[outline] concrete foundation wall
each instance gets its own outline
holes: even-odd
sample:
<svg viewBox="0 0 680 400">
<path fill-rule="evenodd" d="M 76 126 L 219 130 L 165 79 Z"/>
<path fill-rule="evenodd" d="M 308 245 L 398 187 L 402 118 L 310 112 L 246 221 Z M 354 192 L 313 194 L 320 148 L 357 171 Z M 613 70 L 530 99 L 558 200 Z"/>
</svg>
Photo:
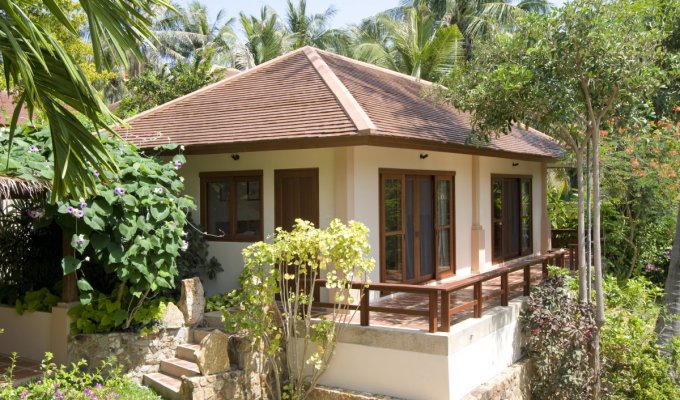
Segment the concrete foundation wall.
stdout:
<svg viewBox="0 0 680 400">
<path fill-rule="evenodd" d="M 52 352 L 54 356 L 54 361 L 63 363 L 67 361 L 67 344 L 70 322 L 70 318 L 66 315 L 70 305 L 61 302 L 57 307 L 52 308 L 52 312 L 27 312 L 22 315 L 18 314 L 14 307 L 0 305 L 0 328 L 5 331 L 0 336 L 0 353 L 9 354 L 16 352 L 19 356 L 39 361 L 43 359 L 46 352 Z"/>
<path fill-rule="evenodd" d="M 471 318 L 453 326 L 451 332 L 430 334 L 425 332 L 394 328 L 350 326 L 343 332 L 328 369 L 319 382 L 324 385 L 412 400 L 452 400 L 461 399 L 478 386 L 497 375 L 522 357 L 521 350 L 522 340 L 517 318 L 525 300 L 521 298 L 510 302 L 509 307 L 497 307 L 485 312 L 481 319 Z"/>
</svg>

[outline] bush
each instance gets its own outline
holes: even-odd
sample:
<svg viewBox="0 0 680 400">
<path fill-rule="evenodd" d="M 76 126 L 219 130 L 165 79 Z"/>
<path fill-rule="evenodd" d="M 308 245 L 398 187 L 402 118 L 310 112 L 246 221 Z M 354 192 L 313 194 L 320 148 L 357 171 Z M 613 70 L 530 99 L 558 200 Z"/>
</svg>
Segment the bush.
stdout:
<svg viewBox="0 0 680 400">
<path fill-rule="evenodd" d="M 564 274 L 550 277 L 532 291 L 526 310 L 521 315 L 522 330 L 527 338 L 526 348 L 527 354 L 534 362 L 535 375 L 531 382 L 532 397 L 540 399 L 572 399 L 589 398 L 592 394 L 592 389 L 595 378 L 589 364 L 589 355 L 594 343 L 594 336 L 597 330 L 591 305 L 579 304 L 565 281 Z"/>
<path fill-rule="evenodd" d="M 177 271 L 177 257 L 188 247 L 183 230 L 186 220 L 186 213 L 195 206 L 191 198 L 181 194 L 184 184 L 177 172 L 185 162 L 183 154 L 177 154 L 168 161 L 142 154 L 133 146 L 116 137 L 100 134 L 99 139 L 117 163 L 118 169 L 115 173 L 98 171 L 95 165 L 91 166 L 92 178 L 97 192 L 90 198 L 67 198 L 39 209 L 29 210 L 35 227 L 46 226 L 55 221 L 70 240 L 76 254 L 62 259 L 63 274 L 77 273 L 81 303 L 88 304 L 100 293 L 108 293 L 117 288 L 116 300 L 127 314 L 122 326 L 125 330 L 132 324 L 135 312 L 144 305 L 145 299 L 156 292 L 173 288 Z M 0 139 L 0 158 L 10 160 L 6 173 L 29 179 L 51 179 L 53 159 L 49 129 L 24 128 L 16 133 L 9 157 L 6 153 L 9 147 L 5 135 Z M 174 151 L 178 146 L 166 145 L 157 148 L 157 151 Z"/>
<path fill-rule="evenodd" d="M 16 387 L 12 387 L 11 374 L 14 365 L 9 368 L 4 377 L 9 384 L 0 388 L 0 399 L 41 400 L 66 399 L 73 400 L 113 399 L 126 400 L 162 400 L 154 392 L 147 388 L 139 386 L 126 376 L 122 375 L 120 367 L 114 367 L 115 358 L 108 359 L 93 373 L 84 373 L 80 371 L 86 364 L 84 360 L 74 364 L 69 369 L 62 365 L 58 367 L 51 361 L 52 355 L 48 352 L 42 366 L 43 378 L 39 381 Z M 16 354 L 13 359 L 16 361 Z"/>
<path fill-rule="evenodd" d="M 603 367 L 602 380 L 608 399 L 638 399 L 643 400 L 680 399 L 680 383 L 671 378 L 672 364 L 662 353 L 657 345 L 656 321 L 662 308 L 657 301 L 662 294 L 662 290 L 642 276 L 628 280 L 625 284 L 619 284 L 611 277 L 605 280 L 604 289 L 606 293 L 606 322 L 601 331 Z M 676 347 L 669 353 L 678 354 L 677 342 Z"/>
</svg>

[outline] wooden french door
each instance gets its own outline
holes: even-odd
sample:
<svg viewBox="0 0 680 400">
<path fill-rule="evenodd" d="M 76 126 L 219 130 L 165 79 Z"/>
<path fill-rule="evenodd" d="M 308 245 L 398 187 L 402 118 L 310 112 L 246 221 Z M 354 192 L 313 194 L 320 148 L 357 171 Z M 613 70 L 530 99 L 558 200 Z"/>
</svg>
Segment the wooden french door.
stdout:
<svg viewBox="0 0 680 400">
<path fill-rule="evenodd" d="M 289 169 L 285 170 L 275 170 L 275 226 L 289 231 L 292 227 L 296 218 L 301 218 L 313 222 L 317 228 L 319 224 L 319 176 L 318 169 Z"/>
<path fill-rule="evenodd" d="M 531 217 L 531 177 L 525 176 L 492 176 L 492 257 L 494 261 L 502 261 L 530 254 L 532 250 Z"/>
<path fill-rule="evenodd" d="M 386 282 L 394 282 L 417 283 L 453 274 L 454 268 L 453 175 L 417 173 L 409 174 L 383 172 L 381 178 L 381 279 Z"/>
</svg>

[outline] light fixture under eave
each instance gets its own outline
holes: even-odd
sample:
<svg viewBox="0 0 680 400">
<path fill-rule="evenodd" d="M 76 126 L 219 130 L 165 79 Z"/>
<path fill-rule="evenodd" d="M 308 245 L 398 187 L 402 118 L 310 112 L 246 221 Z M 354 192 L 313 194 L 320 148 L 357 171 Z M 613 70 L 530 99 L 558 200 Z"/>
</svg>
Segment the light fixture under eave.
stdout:
<svg viewBox="0 0 680 400">
<path fill-rule="evenodd" d="M 514 167 L 519 165 L 519 163 L 517 162 L 513 162 L 512 165 Z"/>
<path fill-rule="evenodd" d="M 429 154 L 427 153 L 420 153 L 419 157 L 421 158 L 419 159 L 424 159 L 428 158 Z"/>
<path fill-rule="evenodd" d="M 235 161 L 238 161 L 240 159 L 240 155 L 237 153 L 233 153 L 235 154 L 231 154 L 231 158 Z"/>
</svg>

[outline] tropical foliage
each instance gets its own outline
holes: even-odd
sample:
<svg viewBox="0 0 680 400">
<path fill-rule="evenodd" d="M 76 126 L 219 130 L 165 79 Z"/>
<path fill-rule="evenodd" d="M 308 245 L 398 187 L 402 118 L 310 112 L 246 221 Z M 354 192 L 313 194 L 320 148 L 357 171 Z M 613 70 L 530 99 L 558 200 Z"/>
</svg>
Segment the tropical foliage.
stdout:
<svg viewBox="0 0 680 400">
<path fill-rule="evenodd" d="M 349 323 L 358 302 L 351 288 L 353 282 L 368 282 L 368 275 L 375 267 L 375 260 L 369 258 L 370 248 L 367 239 L 368 229 L 362 224 L 351 220 L 347 226 L 334 219 L 326 229 L 317 229 L 309 222 L 298 219 L 290 233 L 279 228 L 270 243 L 258 242 L 243 250 L 245 268 L 241 276 L 242 290 L 232 297 L 241 312 L 224 312 L 228 330 L 241 330 L 250 338 L 253 349 L 263 349 L 266 360 L 256 363 L 257 373 L 266 375 L 268 371 L 273 371 L 276 385 L 273 389 L 276 398 L 305 399 L 314 388 L 333 355 L 335 344 L 341 329 Z M 326 280 L 325 286 L 334 298 L 335 306 L 328 315 L 312 322 L 312 305 L 317 287 L 316 279 L 320 278 L 323 272 Z M 280 306 L 276 303 L 275 294 L 280 298 Z"/>
<path fill-rule="evenodd" d="M 88 166 L 99 195 L 88 198 L 67 197 L 53 204 L 36 204 L 34 209 L 28 211 L 36 226 L 49 225 L 54 220 L 67 236 L 76 254 L 64 257 L 62 264 L 64 274 L 77 273 L 81 303 L 87 304 L 95 298 L 98 292 L 107 294 L 115 290 L 112 297 L 120 302 L 125 313 L 122 326 L 125 330 L 130 326 L 138 308 L 142 306 L 150 293 L 174 287 L 174 277 L 178 274 L 176 258 L 188 245 L 184 239 L 184 228 L 187 210 L 194 208 L 193 201 L 182 194 L 183 183 L 177 172 L 186 160 L 180 153 L 168 161 L 139 154 L 134 147 L 115 137 L 100 133 L 97 138 L 105 149 L 116 158 L 119 167 L 116 172 L 103 171 L 94 165 Z M 51 146 L 49 130 L 23 128 L 15 137 L 10 156 L 9 173 L 29 179 L 51 179 L 53 172 L 50 167 L 54 152 Z M 7 158 L 7 137 L 2 136 L 0 144 L 0 157 Z M 176 146 L 164 146 L 164 150 L 175 150 Z"/>
</svg>

